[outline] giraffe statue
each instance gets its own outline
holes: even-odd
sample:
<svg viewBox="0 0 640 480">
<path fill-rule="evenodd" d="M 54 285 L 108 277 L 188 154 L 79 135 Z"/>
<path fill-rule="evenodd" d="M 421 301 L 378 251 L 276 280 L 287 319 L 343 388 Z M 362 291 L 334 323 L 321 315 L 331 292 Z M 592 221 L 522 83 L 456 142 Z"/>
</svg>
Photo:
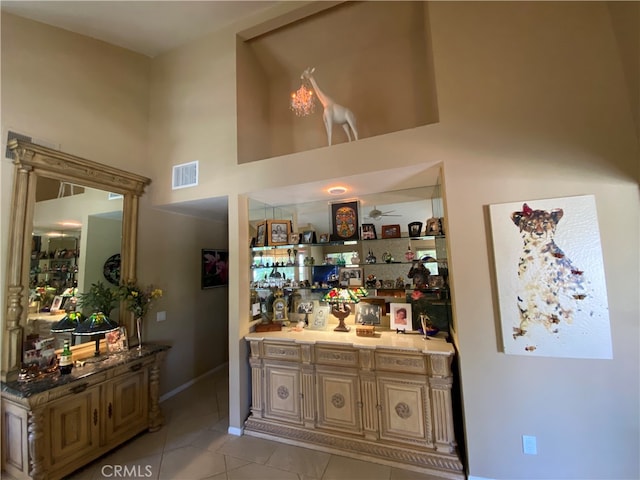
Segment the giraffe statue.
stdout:
<svg viewBox="0 0 640 480">
<path fill-rule="evenodd" d="M 307 68 L 301 75 L 301 79 L 307 79 L 311 84 L 316 94 L 324 109 L 323 114 L 323 119 L 327 134 L 329 147 L 332 145 L 332 131 L 334 123 L 342 126 L 347 135 L 349 141 L 351 141 L 350 128 L 353 133 L 355 140 L 358 140 L 358 134 L 356 128 L 356 120 L 352 111 L 345 107 L 336 103 L 329 97 L 320 90 L 312 74 L 315 70 L 315 67 L 311 68 Z"/>
</svg>

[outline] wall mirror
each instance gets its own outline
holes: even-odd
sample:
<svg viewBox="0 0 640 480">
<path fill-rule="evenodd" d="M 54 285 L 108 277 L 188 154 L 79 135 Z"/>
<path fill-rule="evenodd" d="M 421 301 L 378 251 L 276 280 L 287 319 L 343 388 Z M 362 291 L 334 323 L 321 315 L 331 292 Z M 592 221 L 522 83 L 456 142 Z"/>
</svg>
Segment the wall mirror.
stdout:
<svg viewBox="0 0 640 480">
<path fill-rule="evenodd" d="M 7 146 L 13 154 L 14 177 L 6 271 L 5 310 L 2 317 L 3 339 L 1 381 L 11 381 L 16 379 L 22 365 L 22 349 L 25 335 L 39 328 L 37 321 L 46 305 L 33 305 L 32 291 L 34 286 L 47 286 L 54 299 L 69 288 L 77 288 L 79 292 L 86 291 L 92 283 L 99 281 L 108 284 L 104 269 L 110 258 L 113 263 L 119 254 L 119 276 L 121 282 L 136 281 L 136 258 L 138 201 L 150 179 L 105 165 L 41 146 L 13 139 Z M 131 315 L 121 306 L 111 314 L 130 332 L 134 332 Z"/>
</svg>

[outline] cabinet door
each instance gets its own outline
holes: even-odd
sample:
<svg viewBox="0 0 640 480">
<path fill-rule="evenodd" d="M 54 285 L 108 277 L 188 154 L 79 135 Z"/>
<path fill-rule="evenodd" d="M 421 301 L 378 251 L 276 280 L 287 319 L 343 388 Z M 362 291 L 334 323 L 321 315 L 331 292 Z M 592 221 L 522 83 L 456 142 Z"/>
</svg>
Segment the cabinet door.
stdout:
<svg viewBox="0 0 640 480">
<path fill-rule="evenodd" d="M 340 370 L 328 368 L 317 367 L 317 395 L 318 413 L 317 426 L 347 432 L 351 434 L 363 432 L 360 406 L 361 402 L 358 374 L 356 370 L 344 369 Z"/>
<path fill-rule="evenodd" d="M 377 381 L 378 385 L 378 396 L 380 404 L 380 435 L 381 439 L 421 446 L 431 445 L 430 433 L 430 413 L 427 381 L 420 376 L 396 375 L 392 376 L 379 376 Z"/>
<path fill-rule="evenodd" d="M 265 417 L 291 422 L 298 424 L 302 423 L 301 406 L 300 371 L 298 365 L 270 364 L 265 364 Z"/>
<path fill-rule="evenodd" d="M 109 381 L 106 387 L 106 438 L 109 443 L 115 437 L 123 435 L 128 436 L 135 431 L 140 431 L 148 426 L 148 371 L 145 367 L 136 372 L 119 376 Z"/>
<path fill-rule="evenodd" d="M 55 467 L 76 461 L 99 447 L 99 387 L 93 387 L 82 392 L 65 397 L 52 403 L 48 409 L 49 431 L 45 438 L 49 440 L 50 466 Z"/>
</svg>

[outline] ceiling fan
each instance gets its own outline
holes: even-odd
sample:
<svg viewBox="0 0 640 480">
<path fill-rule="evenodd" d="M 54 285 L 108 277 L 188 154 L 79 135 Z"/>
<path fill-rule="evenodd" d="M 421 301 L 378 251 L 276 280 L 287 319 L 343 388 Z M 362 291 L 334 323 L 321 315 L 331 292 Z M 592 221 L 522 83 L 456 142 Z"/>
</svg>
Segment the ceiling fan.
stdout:
<svg viewBox="0 0 640 480">
<path fill-rule="evenodd" d="M 378 220 L 384 216 L 400 216 L 402 215 L 392 214 L 393 210 L 387 211 L 383 211 L 379 210 L 375 205 L 374 207 L 369 213 L 367 218 L 373 219 L 374 220 Z"/>
</svg>

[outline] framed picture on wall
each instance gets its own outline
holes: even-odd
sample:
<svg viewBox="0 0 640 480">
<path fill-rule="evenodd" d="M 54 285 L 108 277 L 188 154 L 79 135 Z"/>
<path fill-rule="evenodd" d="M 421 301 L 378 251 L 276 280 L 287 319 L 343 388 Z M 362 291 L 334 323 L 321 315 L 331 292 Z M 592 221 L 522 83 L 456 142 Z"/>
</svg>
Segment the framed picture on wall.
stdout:
<svg viewBox="0 0 640 480">
<path fill-rule="evenodd" d="M 330 204 L 332 231 L 331 239 L 335 241 L 359 240 L 359 201 L 355 200 L 354 201 L 335 203 Z"/>
<path fill-rule="evenodd" d="M 226 286 L 228 285 L 228 260 L 229 256 L 227 250 L 202 249 L 201 258 L 201 288 L 205 289 Z"/>
</svg>

